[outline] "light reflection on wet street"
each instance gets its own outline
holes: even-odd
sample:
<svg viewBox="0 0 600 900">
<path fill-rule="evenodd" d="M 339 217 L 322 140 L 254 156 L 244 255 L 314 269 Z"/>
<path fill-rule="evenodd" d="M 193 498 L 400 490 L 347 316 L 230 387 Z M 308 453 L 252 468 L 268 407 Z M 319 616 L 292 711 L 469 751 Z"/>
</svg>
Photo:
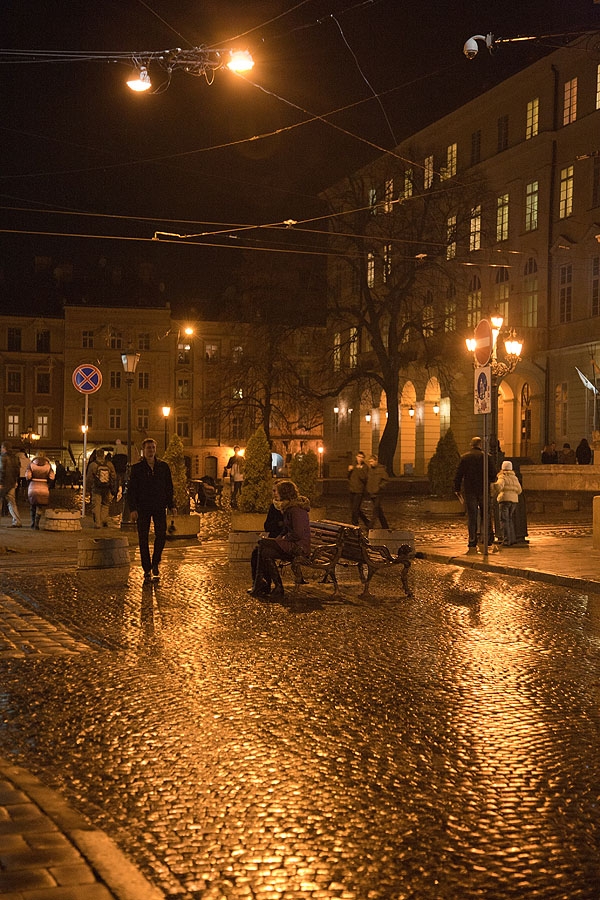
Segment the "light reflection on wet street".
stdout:
<svg viewBox="0 0 600 900">
<path fill-rule="evenodd" d="M 209 545 L 167 551 L 160 587 L 144 589 L 138 567 L 125 580 L 118 570 L 1 574 L 0 590 L 88 646 L 85 651 L 2 659 L 0 753 L 32 769 L 108 832 L 167 896 L 185 898 L 356 898 L 360 900 L 455 900 L 459 898 L 599 898 L 600 894 L 600 762 L 598 757 L 600 674 L 600 597 L 421 561 L 413 567 L 414 600 L 405 600 L 393 575 L 376 579 L 373 600 L 360 600 L 355 570 L 342 573 L 342 597 L 332 599 L 330 587 L 312 583 L 282 605 L 248 598 L 245 566 L 228 562 L 222 550 L 212 561 Z"/>
</svg>

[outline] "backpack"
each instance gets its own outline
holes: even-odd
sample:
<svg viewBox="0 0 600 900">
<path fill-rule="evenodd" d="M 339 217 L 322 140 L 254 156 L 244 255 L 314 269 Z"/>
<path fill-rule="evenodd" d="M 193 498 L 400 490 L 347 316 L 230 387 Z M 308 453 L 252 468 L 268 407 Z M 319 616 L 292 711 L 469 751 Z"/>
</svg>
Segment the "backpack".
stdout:
<svg viewBox="0 0 600 900">
<path fill-rule="evenodd" d="M 105 464 L 98 464 L 94 473 L 94 486 L 101 491 L 109 491 L 110 489 L 111 473 L 109 467 Z"/>
</svg>

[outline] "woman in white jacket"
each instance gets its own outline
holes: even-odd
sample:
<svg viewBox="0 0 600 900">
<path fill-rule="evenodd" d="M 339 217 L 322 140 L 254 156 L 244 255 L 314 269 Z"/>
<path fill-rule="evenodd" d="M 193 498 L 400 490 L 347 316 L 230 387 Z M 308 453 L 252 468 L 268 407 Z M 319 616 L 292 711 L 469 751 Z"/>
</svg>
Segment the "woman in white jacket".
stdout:
<svg viewBox="0 0 600 900">
<path fill-rule="evenodd" d="M 515 520 L 519 495 L 523 490 L 513 469 L 512 462 L 505 460 L 502 464 L 501 470 L 493 487 L 499 505 L 500 519 L 503 531 L 503 546 L 510 546 L 516 543 Z"/>
</svg>

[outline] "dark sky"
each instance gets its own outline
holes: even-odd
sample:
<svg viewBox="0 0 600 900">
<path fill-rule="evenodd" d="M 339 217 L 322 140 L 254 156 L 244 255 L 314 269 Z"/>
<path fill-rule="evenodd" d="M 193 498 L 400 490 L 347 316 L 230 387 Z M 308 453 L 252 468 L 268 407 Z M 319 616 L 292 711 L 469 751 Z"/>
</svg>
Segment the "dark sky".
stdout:
<svg viewBox="0 0 600 900">
<path fill-rule="evenodd" d="M 522 0 L 518 3 L 495 0 L 424 0 L 410 5 L 402 0 L 235 0 L 80 0 L 31 2 L 4 0 L 0 10 L 2 49 L 127 52 L 203 45 L 248 47 L 257 62 L 246 83 L 225 71 L 216 72 L 213 83 L 181 72 L 174 73 L 167 91 L 136 96 L 125 87 L 129 67 L 104 61 L 80 62 L 24 63 L 3 54 L 0 72 L 2 101 L 0 195 L 2 229 L 138 238 L 137 243 L 85 238 L 0 235 L 0 250 L 5 270 L 33 253 L 50 253 L 58 259 L 82 255 L 92 260 L 126 254 L 147 258 L 169 270 L 169 289 L 204 296 L 221 294 L 230 280 L 239 252 L 188 246 L 171 250 L 156 243 L 143 243 L 158 230 L 189 234 L 218 228 L 214 224 L 268 223 L 318 214 L 317 192 L 378 154 L 368 141 L 384 149 L 530 62 L 549 42 L 501 45 L 493 56 L 483 52 L 471 63 L 462 56 L 462 45 L 471 34 L 491 31 L 498 36 L 539 35 L 600 25 L 600 5 L 590 0 Z M 262 246 L 265 232 L 222 239 L 229 246 Z M 332 119 L 347 135 L 319 121 L 289 129 L 313 115 L 323 115 L 350 106 Z M 249 142 L 248 137 L 288 129 L 271 137 Z M 64 210 L 96 216 L 65 216 Z M 154 84 L 162 78 L 151 71 Z"/>
</svg>

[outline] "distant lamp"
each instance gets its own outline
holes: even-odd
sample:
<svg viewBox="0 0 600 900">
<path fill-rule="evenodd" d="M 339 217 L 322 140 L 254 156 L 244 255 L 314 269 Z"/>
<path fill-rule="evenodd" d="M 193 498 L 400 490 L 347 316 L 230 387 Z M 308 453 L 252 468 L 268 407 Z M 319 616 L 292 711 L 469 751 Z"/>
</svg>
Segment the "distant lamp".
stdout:
<svg viewBox="0 0 600 900">
<path fill-rule="evenodd" d="M 415 414 L 415 411 L 413 406 L 411 405 L 409 408 L 408 413 L 411 419 L 412 418 L 413 418 Z"/>
<path fill-rule="evenodd" d="M 144 92 L 150 90 L 152 86 L 152 84 L 146 67 L 142 66 L 138 71 L 137 77 L 127 81 L 127 85 L 132 91 L 139 92 Z"/>
<path fill-rule="evenodd" d="M 507 354 L 512 357 L 520 357 L 522 350 L 523 345 L 522 341 L 517 339 L 513 332 L 510 337 L 510 338 L 505 341 L 505 349 Z"/>
<path fill-rule="evenodd" d="M 83 435 L 87 434 L 88 430 L 88 426 L 84 424 L 84 425 L 81 426 L 81 430 Z"/>
<path fill-rule="evenodd" d="M 465 342 L 468 351 L 474 353 L 477 345 L 476 339 L 474 338 L 467 338 Z"/>
<path fill-rule="evenodd" d="M 433 406 L 433 412 L 435 416 L 439 415 L 440 411 L 440 406 L 438 402 L 436 401 Z"/>
<path fill-rule="evenodd" d="M 367 413 L 365 416 L 365 419 L 367 423 L 370 423 L 371 421 L 371 414 Z"/>
<path fill-rule="evenodd" d="M 338 414 L 339 412 L 339 408 L 338 406 L 334 406 L 333 409 L 334 414 Z"/>
<path fill-rule="evenodd" d="M 194 328 L 190 326 L 188 326 L 184 328 L 184 334 L 187 336 L 193 336 L 194 334 Z"/>
<path fill-rule="evenodd" d="M 172 409 L 168 406 L 162 406 L 162 412 L 164 419 L 164 448 L 166 452 L 168 443 L 168 418 Z"/>
<path fill-rule="evenodd" d="M 244 51 L 230 51 L 230 58 L 226 65 L 233 73 L 240 73 L 250 71 L 254 66 L 254 61 L 248 50 Z"/>
<path fill-rule="evenodd" d="M 502 328 L 503 323 L 504 319 L 502 315 L 498 313 L 494 313 L 490 318 L 490 321 L 493 329 L 499 332 Z"/>
</svg>

